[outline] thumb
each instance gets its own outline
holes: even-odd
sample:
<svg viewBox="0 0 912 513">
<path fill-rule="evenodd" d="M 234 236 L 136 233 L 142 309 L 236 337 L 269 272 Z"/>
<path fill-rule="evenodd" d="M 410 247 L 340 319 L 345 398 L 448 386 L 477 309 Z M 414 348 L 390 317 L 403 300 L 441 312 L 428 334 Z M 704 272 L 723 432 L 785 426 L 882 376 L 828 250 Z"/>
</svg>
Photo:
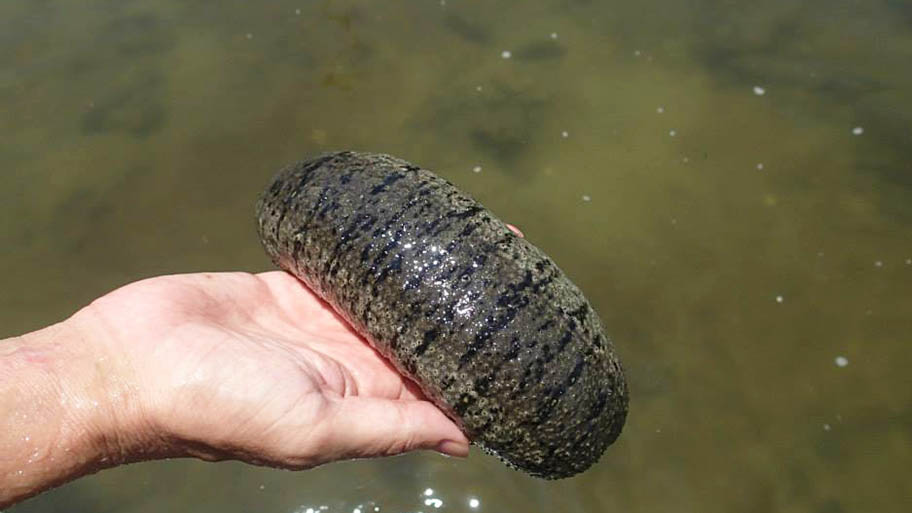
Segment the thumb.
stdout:
<svg viewBox="0 0 912 513">
<path fill-rule="evenodd" d="M 421 449 L 437 451 L 451 456 L 466 457 L 469 451 L 469 441 L 455 423 L 430 402 L 423 400 L 396 400 L 349 396 L 334 402 L 324 425 L 324 454 L 332 459 L 385 456 Z"/>
</svg>

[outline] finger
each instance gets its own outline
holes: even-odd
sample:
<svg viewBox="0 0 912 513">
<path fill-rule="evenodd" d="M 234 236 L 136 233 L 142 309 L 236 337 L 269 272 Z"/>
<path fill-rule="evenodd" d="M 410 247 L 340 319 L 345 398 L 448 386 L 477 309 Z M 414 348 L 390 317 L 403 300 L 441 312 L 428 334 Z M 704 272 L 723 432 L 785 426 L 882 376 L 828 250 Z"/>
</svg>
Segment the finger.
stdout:
<svg viewBox="0 0 912 513">
<path fill-rule="evenodd" d="M 524 239 L 524 235 L 522 231 L 514 225 L 507 223 L 506 226 L 518 236 Z"/>
<path fill-rule="evenodd" d="M 391 400 L 361 397 L 347 397 L 333 403 L 329 421 L 324 423 L 323 442 L 327 453 L 335 455 L 332 459 L 386 456 L 416 450 L 434 450 L 451 456 L 464 457 L 468 455 L 468 440 L 458 427 L 431 402 L 418 400 Z"/>
</svg>

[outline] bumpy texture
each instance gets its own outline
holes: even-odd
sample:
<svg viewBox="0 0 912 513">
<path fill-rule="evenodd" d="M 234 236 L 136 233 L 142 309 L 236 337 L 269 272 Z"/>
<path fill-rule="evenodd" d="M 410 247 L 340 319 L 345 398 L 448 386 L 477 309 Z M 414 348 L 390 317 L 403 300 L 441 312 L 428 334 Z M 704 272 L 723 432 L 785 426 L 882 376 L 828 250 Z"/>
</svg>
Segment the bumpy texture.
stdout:
<svg viewBox="0 0 912 513">
<path fill-rule="evenodd" d="M 339 152 L 289 166 L 278 173 L 257 204 L 259 237 L 274 262 L 306 283 L 458 423 L 473 442 L 528 474 L 551 479 L 567 477 L 589 468 L 618 436 L 626 419 L 628 396 L 622 369 L 595 313 L 580 291 L 542 251 L 514 233 L 482 206 L 434 173 L 388 155 Z"/>
</svg>

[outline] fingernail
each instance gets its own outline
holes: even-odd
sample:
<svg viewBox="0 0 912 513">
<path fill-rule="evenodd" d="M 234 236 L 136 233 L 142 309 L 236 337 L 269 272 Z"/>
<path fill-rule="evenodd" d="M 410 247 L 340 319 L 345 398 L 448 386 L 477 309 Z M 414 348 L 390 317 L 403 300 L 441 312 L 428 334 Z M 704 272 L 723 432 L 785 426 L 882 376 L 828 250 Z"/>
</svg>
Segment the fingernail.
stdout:
<svg viewBox="0 0 912 513">
<path fill-rule="evenodd" d="M 438 444 L 435 450 L 445 455 L 461 458 L 467 457 L 469 453 L 469 448 L 467 444 L 449 440 L 444 440 Z"/>
</svg>

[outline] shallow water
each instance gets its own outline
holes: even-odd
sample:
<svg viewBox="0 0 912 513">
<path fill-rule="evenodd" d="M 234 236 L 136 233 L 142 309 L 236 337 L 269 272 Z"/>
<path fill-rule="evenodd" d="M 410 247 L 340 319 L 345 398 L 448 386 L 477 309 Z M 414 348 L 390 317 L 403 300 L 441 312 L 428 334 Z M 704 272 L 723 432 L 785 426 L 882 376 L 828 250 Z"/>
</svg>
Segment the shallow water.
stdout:
<svg viewBox="0 0 912 513">
<path fill-rule="evenodd" d="M 428 454 L 336 464 L 301 473 L 189 461 L 154 462 L 111 470 L 57 489 L 9 511 L 273 511 L 485 511 L 514 512 L 677 511 L 902 511 L 912 505 L 912 350 L 912 5 L 901 1 L 610 1 L 372 2 L 362 1 L 232 2 L 8 0 L 0 4 L 0 175 L 0 338 L 57 321 L 102 293 L 134 279 L 163 273 L 270 268 L 253 230 L 253 202 L 271 174 L 283 164 L 329 149 L 348 148 L 390 152 L 435 170 L 471 193 L 554 257 L 598 308 L 625 364 L 631 384 L 631 412 L 625 432 L 597 466 L 578 478 L 552 483 L 524 477 L 479 452 L 462 462 Z"/>
</svg>

